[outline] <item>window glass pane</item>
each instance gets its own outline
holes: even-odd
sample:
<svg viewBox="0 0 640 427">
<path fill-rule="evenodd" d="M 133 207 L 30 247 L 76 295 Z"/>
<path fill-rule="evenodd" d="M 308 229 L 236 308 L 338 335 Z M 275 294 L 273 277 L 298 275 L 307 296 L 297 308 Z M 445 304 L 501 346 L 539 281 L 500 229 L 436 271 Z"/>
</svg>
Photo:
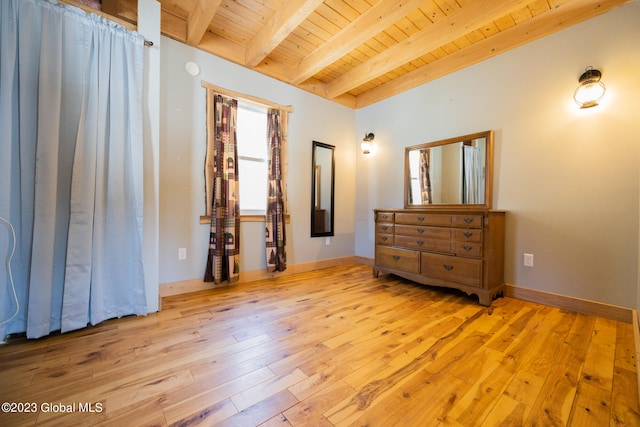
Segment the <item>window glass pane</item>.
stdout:
<svg viewBox="0 0 640 427">
<path fill-rule="evenodd" d="M 265 211 L 267 200 L 267 163 L 264 161 L 253 161 L 240 158 L 238 163 L 240 178 L 240 204 L 241 210 L 256 210 Z"/>
<path fill-rule="evenodd" d="M 237 136 L 239 163 L 238 163 L 240 179 L 240 206 L 242 215 L 248 210 L 260 212 L 251 212 L 255 214 L 264 213 L 267 199 L 267 143 L 266 139 L 267 125 L 267 109 L 239 102 L 237 121 Z"/>
<path fill-rule="evenodd" d="M 267 155 L 266 135 L 267 129 L 267 121 L 266 110 L 261 110 L 255 107 L 250 107 L 239 103 L 238 111 L 237 124 L 238 156 L 266 159 Z"/>
</svg>

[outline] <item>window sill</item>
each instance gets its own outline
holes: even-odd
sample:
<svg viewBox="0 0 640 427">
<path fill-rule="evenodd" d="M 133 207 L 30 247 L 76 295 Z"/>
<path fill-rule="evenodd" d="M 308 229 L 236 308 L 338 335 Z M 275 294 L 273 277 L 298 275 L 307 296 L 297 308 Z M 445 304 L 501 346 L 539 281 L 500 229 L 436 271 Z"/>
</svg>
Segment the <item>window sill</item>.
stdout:
<svg viewBox="0 0 640 427">
<path fill-rule="evenodd" d="M 265 215 L 241 215 L 240 220 L 242 222 L 265 222 Z M 211 224 L 211 216 L 200 216 L 200 224 Z M 285 223 L 290 223 L 290 215 L 285 215 Z"/>
</svg>

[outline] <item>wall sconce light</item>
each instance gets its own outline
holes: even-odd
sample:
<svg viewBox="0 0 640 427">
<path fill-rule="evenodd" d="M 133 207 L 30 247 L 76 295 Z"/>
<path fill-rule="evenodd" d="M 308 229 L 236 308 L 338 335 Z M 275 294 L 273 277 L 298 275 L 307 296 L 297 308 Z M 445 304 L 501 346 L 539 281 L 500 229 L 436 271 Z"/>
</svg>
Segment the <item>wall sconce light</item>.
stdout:
<svg viewBox="0 0 640 427">
<path fill-rule="evenodd" d="M 363 154 L 370 154 L 374 149 L 374 145 L 373 141 L 375 137 L 376 136 L 372 133 L 367 133 L 363 139 L 363 142 L 361 143 L 361 147 Z"/>
<path fill-rule="evenodd" d="M 584 73 L 579 77 L 579 85 L 574 94 L 574 100 L 582 109 L 597 106 L 599 102 L 602 98 L 606 90 L 605 86 L 601 81 L 602 74 L 600 71 L 590 66 L 586 68 Z"/>
</svg>

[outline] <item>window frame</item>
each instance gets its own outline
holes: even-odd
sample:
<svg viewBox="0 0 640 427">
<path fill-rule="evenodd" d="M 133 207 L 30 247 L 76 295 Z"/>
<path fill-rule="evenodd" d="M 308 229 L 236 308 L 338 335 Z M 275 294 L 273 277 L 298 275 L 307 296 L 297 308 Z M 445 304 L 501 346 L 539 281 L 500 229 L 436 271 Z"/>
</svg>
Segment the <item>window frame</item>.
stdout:
<svg viewBox="0 0 640 427">
<path fill-rule="evenodd" d="M 281 105 L 267 100 L 233 91 L 202 81 L 202 87 L 209 91 L 237 99 L 239 103 L 253 104 L 260 108 L 268 108 L 278 109 L 289 113 L 293 112 L 293 107 Z M 265 222 L 266 218 L 266 208 L 264 213 L 257 213 L 247 209 L 245 214 L 240 214 L 240 222 Z M 211 215 L 206 215 L 208 209 L 205 203 L 205 215 L 200 216 L 200 224 L 211 224 Z M 288 211 L 285 215 L 285 222 L 290 223 L 290 215 Z M 205 127 L 208 134 L 209 130 L 208 120 Z M 265 160 L 268 162 L 268 158 Z"/>
</svg>

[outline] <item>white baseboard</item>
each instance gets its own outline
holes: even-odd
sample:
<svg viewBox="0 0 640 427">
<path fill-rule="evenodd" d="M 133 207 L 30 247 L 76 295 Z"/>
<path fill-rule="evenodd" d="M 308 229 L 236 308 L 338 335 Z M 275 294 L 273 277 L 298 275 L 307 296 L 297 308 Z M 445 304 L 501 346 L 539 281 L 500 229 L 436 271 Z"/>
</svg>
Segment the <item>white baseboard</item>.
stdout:
<svg viewBox="0 0 640 427">
<path fill-rule="evenodd" d="M 633 309 L 578 298 L 519 287 L 511 284 L 506 284 L 504 294 L 505 296 L 567 310 L 584 314 L 597 316 L 627 323 L 632 323 L 633 319 Z"/>
</svg>

